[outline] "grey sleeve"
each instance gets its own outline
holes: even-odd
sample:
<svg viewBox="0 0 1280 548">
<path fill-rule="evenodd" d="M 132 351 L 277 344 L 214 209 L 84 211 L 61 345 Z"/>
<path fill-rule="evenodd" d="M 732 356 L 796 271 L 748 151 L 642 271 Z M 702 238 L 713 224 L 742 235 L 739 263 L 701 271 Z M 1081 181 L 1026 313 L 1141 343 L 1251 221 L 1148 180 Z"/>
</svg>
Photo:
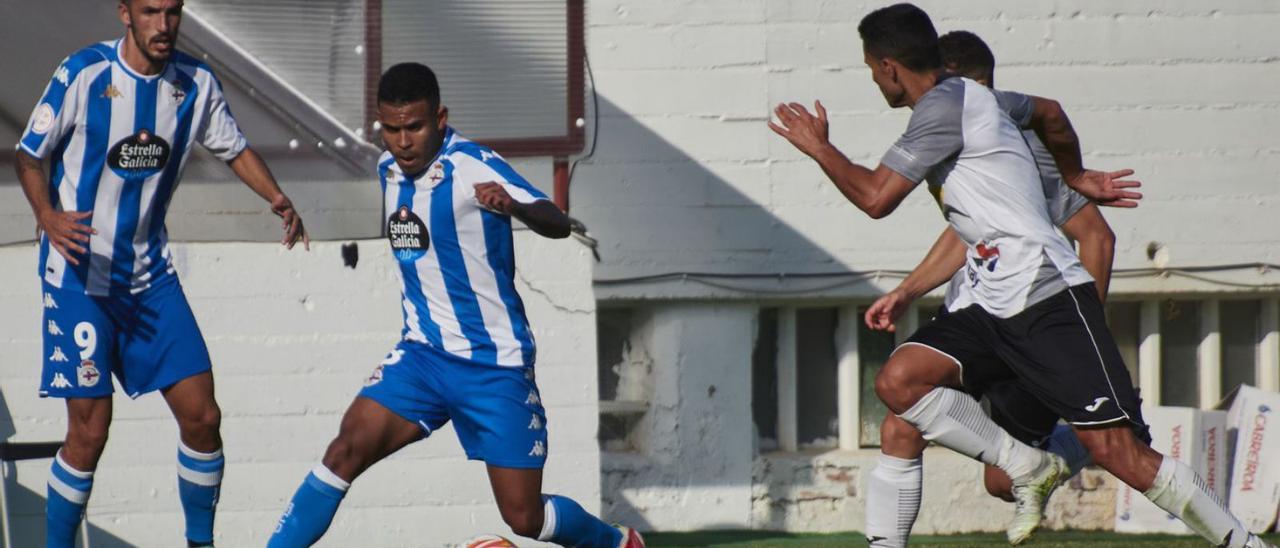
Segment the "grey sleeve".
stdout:
<svg viewBox="0 0 1280 548">
<path fill-rule="evenodd" d="M 1034 109 L 1034 103 L 1031 96 L 1012 91 L 992 90 L 1001 109 L 1005 111 L 1016 124 L 1020 127 L 1025 128 L 1029 126 Z"/>
<path fill-rule="evenodd" d="M 922 182 L 929 170 L 960 152 L 963 147 L 962 120 L 964 101 L 964 85 L 956 78 L 940 84 L 928 93 L 916 104 L 905 132 L 883 156 L 881 163 L 914 183 Z"/>
<path fill-rule="evenodd" d="M 1060 226 L 1064 224 L 1090 201 L 1087 198 L 1070 188 L 1063 180 L 1056 166 L 1055 160 L 1033 131 L 1024 130 L 1023 135 L 1037 165 L 1047 202 L 1047 206 L 1052 221 L 1055 226 Z"/>
</svg>

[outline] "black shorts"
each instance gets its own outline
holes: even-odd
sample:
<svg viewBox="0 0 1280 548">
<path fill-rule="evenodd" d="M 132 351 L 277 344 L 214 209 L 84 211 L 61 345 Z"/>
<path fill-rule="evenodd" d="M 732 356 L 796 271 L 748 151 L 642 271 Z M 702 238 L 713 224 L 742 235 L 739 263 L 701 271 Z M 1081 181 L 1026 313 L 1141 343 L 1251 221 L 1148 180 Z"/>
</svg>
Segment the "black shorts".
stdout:
<svg viewBox="0 0 1280 548">
<path fill-rule="evenodd" d="M 986 394 L 992 403 L 993 420 L 1027 444 L 1049 435 L 1058 417 L 1078 427 L 1128 422 L 1142 438 L 1146 439 L 1146 426 L 1141 416 L 1140 402 L 1118 350 L 1106 326 L 1104 313 L 1092 283 L 1072 287 L 1032 306 L 1010 318 L 995 317 L 976 304 L 941 316 L 912 335 L 904 345 L 921 345 L 940 352 L 958 363 L 966 391 L 977 396 Z"/>
</svg>

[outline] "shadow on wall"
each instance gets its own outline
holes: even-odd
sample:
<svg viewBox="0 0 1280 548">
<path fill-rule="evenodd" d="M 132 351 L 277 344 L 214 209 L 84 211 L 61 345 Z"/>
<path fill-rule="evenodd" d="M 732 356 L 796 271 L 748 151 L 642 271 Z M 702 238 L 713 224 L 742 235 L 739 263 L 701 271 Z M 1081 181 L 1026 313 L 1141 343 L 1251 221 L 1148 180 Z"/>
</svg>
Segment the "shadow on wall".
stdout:
<svg viewBox="0 0 1280 548">
<path fill-rule="evenodd" d="M 3 466 L 5 487 L 8 497 L 8 522 L 13 527 L 9 534 L 15 546 L 36 546 L 43 545 L 44 532 L 46 496 L 44 492 L 35 492 L 19 483 L 19 470 L 14 464 L 5 462 Z M 90 503 L 89 536 L 90 545 L 94 548 L 130 548 L 134 545 L 92 524 L 92 498 Z M 7 441 L 16 436 L 15 423 L 5 399 L 3 390 L 0 390 L 0 441 Z M 41 485 L 47 480 L 48 468 L 48 461 L 33 461 L 31 465 L 24 466 L 22 472 L 29 474 L 39 474 L 38 480 Z M 35 484 L 34 480 L 27 484 Z"/>
<path fill-rule="evenodd" d="M 759 142 L 755 133 L 769 133 L 762 120 L 720 121 L 720 129 L 697 130 L 724 141 L 714 146 L 677 145 L 658 133 L 668 127 L 669 120 L 637 120 L 605 97 L 599 97 L 599 138 L 594 156 L 578 165 L 573 188 L 572 211 L 599 241 L 600 262 L 595 269 L 596 280 L 684 272 L 751 273 L 846 272 L 850 266 L 779 216 L 774 207 L 810 208 L 798 198 L 778 194 L 811 192 L 809 200 L 826 200 L 819 215 L 846 220 L 863 215 L 837 195 L 821 194 L 830 184 L 815 170 L 801 182 L 777 173 L 800 172 L 794 162 L 781 168 L 767 157 L 775 143 Z M 628 453 L 605 452 L 602 460 L 604 516 L 649 531 L 664 504 L 691 504 L 677 493 L 698 488 L 731 488 L 724 504 L 749 508 L 757 498 L 782 499 L 815 483 L 815 476 L 831 473 L 832 463 L 815 462 L 788 466 L 785 482 L 767 480 L 774 471 L 756 453 L 757 442 L 721 444 L 720 440 L 751 440 L 758 436 L 752 419 L 753 384 L 740 379 L 751 374 L 754 337 L 770 336 L 757 328 L 741 342 L 741 354 L 697 365 L 724 370 L 714 375 L 737 376 L 740 380 L 715 383 L 714 397 L 698 392 L 689 376 L 709 377 L 695 372 L 666 373 L 677 378 L 678 401 L 670 405 L 653 401 L 633 426 L 636 442 Z M 835 415 L 835 393 L 819 374 L 806 379 L 803 372 L 799 381 L 801 394 L 810 393 Z M 817 439 L 837 434 L 820 412 L 801 417 L 801 431 L 815 431 Z M 782 293 L 741 293 L 743 301 L 791 301 L 796 297 Z M 603 399 L 630 400 L 608 385 L 621 379 L 601 371 Z M 634 341 L 646 320 L 637 317 L 622 320 Z M 761 158 L 748 159 L 733 136 L 757 141 L 742 148 L 761 151 Z M 865 284 L 860 293 L 877 292 L 870 281 L 848 281 L 850 288 Z M 648 375 L 676 365 L 650 361 Z M 724 527 L 742 528 L 746 523 L 712 519 Z M 760 286 L 750 281 L 725 280 L 729 286 Z M 816 285 L 844 282 L 844 278 L 819 280 Z M 639 360 L 619 349 L 620 361 Z M 856 479 L 858 469 L 843 470 Z"/>
</svg>

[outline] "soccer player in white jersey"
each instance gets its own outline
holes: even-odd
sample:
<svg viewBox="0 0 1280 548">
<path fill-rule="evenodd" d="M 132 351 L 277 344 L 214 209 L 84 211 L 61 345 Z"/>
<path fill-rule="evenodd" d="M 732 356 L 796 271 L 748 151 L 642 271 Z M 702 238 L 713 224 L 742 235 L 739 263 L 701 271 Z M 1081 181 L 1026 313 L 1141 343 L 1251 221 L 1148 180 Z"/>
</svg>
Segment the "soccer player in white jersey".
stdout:
<svg viewBox="0 0 1280 548">
<path fill-rule="evenodd" d="M 769 126 L 818 163 L 845 197 L 874 219 L 889 215 L 922 180 L 939 189 L 945 218 L 966 245 L 965 277 L 972 304 L 946 313 L 917 332 L 894 352 L 876 378 L 876 392 L 888 408 L 930 440 L 1005 471 L 1012 480 L 1017 509 L 1007 534 L 1012 543 L 1024 542 L 1039 524 L 1046 499 L 1067 472 L 1061 458 L 1019 442 L 985 416 L 977 402 L 960 390 L 962 369 L 969 361 L 999 359 L 1014 369 L 1020 383 L 1073 426 L 1080 440 L 1096 462 L 1214 544 L 1231 547 L 1266 545 L 1232 516 L 1192 469 L 1149 448 L 1134 431 L 1142 428 L 1137 397 L 1106 323 L 1096 289 L 1067 241 L 1051 224 L 1036 166 L 1020 129 L 1033 128 L 1052 154 L 1065 182 L 1098 203 L 1130 200 L 1139 196 L 1125 189 L 1137 183 L 1118 181 L 1132 172 L 1104 173 L 1083 168 L 1078 140 L 1060 106 L 1053 101 L 991 89 L 969 79 L 943 76 L 936 31 L 926 13 L 911 4 L 898 4 L 871 12 L 858 26 L 872 78 L 891 107 L 913 108 L 908 128 L 874 169 L 854 164 L 829 142 L 825 108 L 816 102 L 816 116 L 797 103 L 779 105 Z"/>
<path fill-rule="evenodd" d="M 91 45 L 67 57 L 55 71 L 19 143 L 16 171 L 41 231 L 39 270 L 42 281 L 44 356 L 40 395 L 65 398 L 68 418 L 66 441 L 51 467 L 47 505 L 47 546 L 71 547 L 92 486 L 95 469 L 105 444 L 112 415 L 112 374 L 130 397 L 160 390 L 179 425 L 178 480 L 189 545 L 212 545 L 214 512 L 224 463 L 209 355 L 170 260 L 164 216 L 192 146 L 198 143 L 222 160 L 284 220 L 284 245 L 307 239 L 301 220 L 259 156 L 249 149 L 223 97 L 219 83 L 206 65 L 174 49 L 182 16 L 182 0 L 120 0 L 118 14 L 127 31 L 122 39 Z"/>
<path fill-rule="evenodd" d="M 886 416 L 880 428 L 881 454 L 867 484 L 866 535 L 871 547 L 905 547 L 919 510 L 923 483 L 923 451 L 928 443 L 915 428 L 892 413 Z M 1071 428 L 1058 425 L 1059 416 L 1019 383 L 1010 366 L 999 360 L 966 363 L 962 380 L 965 392 L 988 400 L 992 420 L 1018 441 L 1058 454 L 1067 462 L 1072 476 L 1089 462 L 1089 457 Z M 1032 130 L 1022 132 L 1035 160 L 1045 195 L 1051 222 L 1079 244 L 1080 261 L 1095 280 L 1100 299 L 1104 299 L 1110 278 L 1115 236 L 1096 205 L 1068 187 L 1062 179 L 1050 154 Z M 865 313 L 870 329 L 894 331 L 894 321 L 919 297 L 950 280 L 943 309 L 963 307 L 969 300 L 964 272 L 965 243 L 948 227 L 916 269 L 896 288 L 876 301 Z M 956 30 L 938 38 L 941 57 L 946 73 L 963 76 L 990 87 L 993 83 L 995 59 L 989 47 L 973 33 Z M 1013 502 L 1011 479 L 996 467 L 984 465 L 984 483 L 989 494 Z"/>
<path fill-rule="evenodd" d="M 387 234 L 402 285 L 403 339 L 375 369 L 347 411 L 320 464 L 308 474 L 281 517 L 268 545 L 273 548 L 310 546 L 326 532 L 350 484 L 369 467 L 403 447 L 427 437 L 451 420 L 468 459 L 484 461 L 501 516 L 516 534 L 565 546 L 640 548 L 645 544 L 636 531 L 606 524 L 567 497 L 542 493 L 542 470 L 548 454 L 547 419 L 534 378 L 535 344 L 514 279 L 515 269 L 511 223 L 513 216 L 544 237 L 563 238 L 570 234 L 570 219 L 493 151 L 460 135 L 447 124 L 448 110 L 442 105 L 436 75 L 423 64 L 407 63 L 391 66 L 379 80 L 377 114 L 386 151 L 377 165 L 385 205 Z"/>
</svg>

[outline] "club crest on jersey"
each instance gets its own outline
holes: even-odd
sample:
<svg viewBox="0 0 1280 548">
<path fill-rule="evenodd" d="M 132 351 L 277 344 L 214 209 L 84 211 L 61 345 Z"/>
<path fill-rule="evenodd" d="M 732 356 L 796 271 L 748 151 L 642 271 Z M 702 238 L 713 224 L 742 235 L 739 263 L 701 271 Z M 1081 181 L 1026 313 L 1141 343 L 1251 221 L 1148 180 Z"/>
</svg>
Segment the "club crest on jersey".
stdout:
<svg viewBox="0 0 1280 548">
<path fill-rule="evenodd" d="M 186 96 L 186 91 L 182 87 L 180 82 L 175 79 L 171 84 L 173 88 L 171 95 L 172 98 L 175 103 L 181 103 Z"/>
<path fill-rule="evenodd" d="M 444 173 L 443 165 L 437 161 L 429 169 L 427 175 L 428 180 L 434 185 L 438 184 L 444 177 L 443 171 Z"/>
<path fill-rule="evenodd" d="M 100 374 L 93 360 L 83 360 L 77 368 L 77 381 L 80 386 L 87 387 L 93 387 L 100 381 Z"/>
<path fill-rule="evenodd" d="M 406 206 L 402 206 L 388 219 L 387 232 L 392 251 L 396 259 L 402 262 L 412 262 L 424 256 L 429 246 L 429 235 L 426 226 L 421 219 Z"/>
<path fill-rule="evenodd" d="M 139 179 L 148 177 L 162 170 L 167 164 L 170 154 L 170 144 L 161 137 L 143 128 L 136 133 L 125 138 L 115 144 L 108 153 L 107 163 L 114 172 L 125 179 Z"/>
</svg>

